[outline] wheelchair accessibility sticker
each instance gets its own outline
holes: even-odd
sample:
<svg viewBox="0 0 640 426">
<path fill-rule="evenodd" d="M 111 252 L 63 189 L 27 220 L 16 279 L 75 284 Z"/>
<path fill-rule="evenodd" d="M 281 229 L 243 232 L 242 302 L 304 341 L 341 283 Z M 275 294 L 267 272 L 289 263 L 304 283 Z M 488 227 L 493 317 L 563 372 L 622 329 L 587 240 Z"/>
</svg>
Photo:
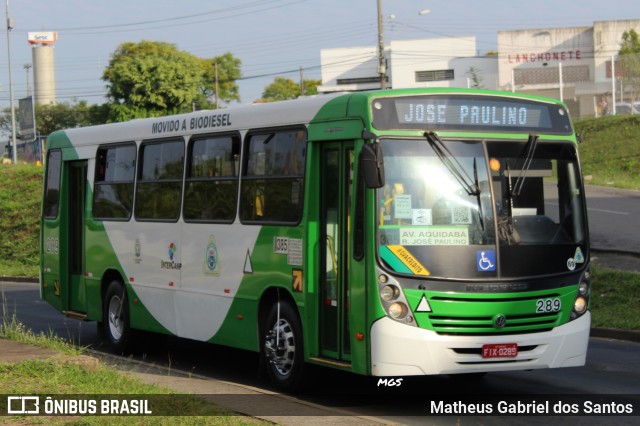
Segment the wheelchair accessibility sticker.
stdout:
<svg viewBox="0 0 640 426">
<path fill-rule="evenodd" d="M 495 271 L 496 269 L 495 251 L 491 250 L 480 250 L 476 252 L 477 264 L 477 271 L 484 272 Z"/>
</svg>

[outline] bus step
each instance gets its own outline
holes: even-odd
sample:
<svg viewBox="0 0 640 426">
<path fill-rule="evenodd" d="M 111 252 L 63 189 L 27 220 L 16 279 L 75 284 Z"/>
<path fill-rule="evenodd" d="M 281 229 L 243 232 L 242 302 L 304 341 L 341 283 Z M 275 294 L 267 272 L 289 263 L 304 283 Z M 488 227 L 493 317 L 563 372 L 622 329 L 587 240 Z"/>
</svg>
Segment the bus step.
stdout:
<svg viewBox="0 0 640 426">
<path fill-rule="evenodd" d="M 84 313 L 72 311 L 63 311 L 63 314 L 68 317 L 82 321 L 86 319 L 87 315 Z"/>
<path fill-rule="evenodd" d="M 312 362 L 325 364 L 345 369 L 351 369 L 352 366 L 351 363 L 343 361 L 331 359 L 322 358 L 314 357 L 310 357 L 308 360 Z"/>
</svg>

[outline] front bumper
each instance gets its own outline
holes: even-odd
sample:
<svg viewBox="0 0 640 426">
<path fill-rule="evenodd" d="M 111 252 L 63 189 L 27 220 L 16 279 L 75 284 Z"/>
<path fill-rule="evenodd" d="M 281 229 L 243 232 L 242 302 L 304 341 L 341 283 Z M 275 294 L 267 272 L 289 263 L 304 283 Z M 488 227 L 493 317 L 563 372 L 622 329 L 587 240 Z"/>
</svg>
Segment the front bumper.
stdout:
<svg viewBox="0 0 640 426">
<path fill-rule="evenodd" d="M 472 373 L 583 366 L 585 362 L 592 314 L 588 312 L 580 318 L 546 332 L 526 334 L 482 336 L 462 336 L 440 335 L 432 331 L 401 324 L 387 317 L 382 318 L 374 323 L 371 330 L 371 359 L 373 376 L 400 376 Z M 483 344 L 499 344 L 502 343 L 518 343 L 518 355 L 513 358 L 503 358 L 483 359 L 481 353 Z"/>
</svg>

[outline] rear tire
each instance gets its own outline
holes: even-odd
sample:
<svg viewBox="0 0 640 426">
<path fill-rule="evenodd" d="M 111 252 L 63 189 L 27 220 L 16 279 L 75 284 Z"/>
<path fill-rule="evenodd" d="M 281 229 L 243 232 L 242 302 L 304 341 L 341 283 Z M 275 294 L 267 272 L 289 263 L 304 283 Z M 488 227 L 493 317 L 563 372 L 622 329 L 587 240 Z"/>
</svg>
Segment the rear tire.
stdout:
<svg viewBox="0 0 640 426">
<path fill-rule="evenodd" d="M 281 301 L 279 321 L 278 320 L 278 303 L 274 303 L 267 314 L 267 320 L 261 347 L 263 366 L 270 380 L 277 389 L 290 392 L 296 390 L 301 386 L 305 372 L 304 349 L 301 324 L 296 311 L 289 302 Z"/>
<path fill-rule="evenodd" d="M 129 349 L 132 339 L 129 318 L 129 314 L 128 299 L 124 285 L 118 280 L 114 280 L 108 286 L 105 295 L 103 309 L 103 315 L 102 322 L 105 336 L 113 348 L 114 352 L 119 353 L 125 352 Z"/>
</svg>

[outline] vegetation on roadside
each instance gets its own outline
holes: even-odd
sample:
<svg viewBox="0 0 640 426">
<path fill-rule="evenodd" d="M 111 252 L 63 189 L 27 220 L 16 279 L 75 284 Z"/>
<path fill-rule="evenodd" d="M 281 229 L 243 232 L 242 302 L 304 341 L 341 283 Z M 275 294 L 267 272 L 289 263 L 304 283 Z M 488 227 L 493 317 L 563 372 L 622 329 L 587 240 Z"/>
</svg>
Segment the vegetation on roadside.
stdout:
<svg viewBox="0 0 640 426">
<path fill-rule="evenodd" d="M 120 417 L 106 416 L 64 416 L 59 417 L 19 416 L 4 418 L 0 423 L 41 424 L 126 425 L 170 425 L 174 424 L 189 425 L 240 425 L 262 423 L 256 419 L 240 416 L 194 395 L 180 394 L 178 398 L 174 391 L 158 386 L 146 384 L 134 378 L 126 376 L 102 364 L 64 362 L 67 358 L 63 357 L 46 360 L 30 360 L 14 363 L 0 363 L 0 381 L 3 393 L 11 395 L 65 395 L 84 396 L 90 399 L 92 394 L 98 397 L 102 395 L 136 395 L 136 399 L 149 399 L 151 406 L 156 402 L 155 407 L 168 414 L 179 413 L 186 416 L 151 417 L 131 416 Z M 77 348 L 59 337 L 43 333 L 37 334 L 16 320 L 15 316 L 8 318 L 6 303 L 3 298 L 3 319 L 0 325 L 0 339 L 4 338 L 56 350 L 65 355 L 77 355 L 83 352 L 83 348 Z M 5 399 L 0 404 L 0 412 L 5 412 Z M 168 399 L 161 395 L 174 395 Z"/>
<path fill-rule="evenodd" d="M 15 314 L 9 319 L 6 303 L 3 294 L 3 317 L 0 326 L 0 338 L 10 339 L 15 341 L 56 350 L 64 354 L 73 355 L 78 355 L 84 352 L 84 348 L 72 345 L 66 340 L 54 334 L 53 331 L 46 333 L 42 332 L 36 333 L 17 320 Z"/>
<path fill-rule="evenodd" d="M 43 167 L 31 164 L 22 164 L 18 165 L 0 165 L 0 254 L 0 275 L 38 277 L 39 253 L 39 217 L 41 213 L 42 181 Z"/>
<path fill-rule="evenodd" d="M 244 425 L 262 423 L 252 418 L 240 416 L 194 395 L 178 394 L 168 389 L 144 383 L 134 378 L 128 377 L 103 365 L 89 369 L 80 365 L 57 362 L 50 360 L 29 360 L 16 363 L 0 363 L 0 383 L 3 383 L 3 393 L 11 395 L 73 395 L 72 399 L 83 398 L 91 399 L 92 394 L 97 399 L 106 395 L 135 395 L 136 399 L 149 401 L 149 408 L 164 413 L 181 413 L 185 416 L 95 416 L 91 415 L 79 416 L 17 416 L 5 419 L 10 422 L 63 425 L 71 424 L 94 425 L 171 425 L 175 424 L 186 425 Z M 161 397 L 164 395 L 174 395 L 170 397 Z M 6 401 L 0 401 L 1 407 Z"/>
<path fill-rule="evenodd" d="M 638 306 L 640 306 L 640 273 L 625 272 L 611 269 L 592 266 L 592 284 L 590 301 L 592 316 L 592 327 L 599 327 L 629 330 L 640 330 L 640 315 L 638 315 Z"/>
<path fill-rule="evenodd" d="M 635 115 L 610 116 L 579 120 L 574 123 L 577 133 L 582 136 L 584 141 L 579 147 L 582 170 L 587 184 L 629 189 L 640 189 L 640 115 Z"/>
</svg>

